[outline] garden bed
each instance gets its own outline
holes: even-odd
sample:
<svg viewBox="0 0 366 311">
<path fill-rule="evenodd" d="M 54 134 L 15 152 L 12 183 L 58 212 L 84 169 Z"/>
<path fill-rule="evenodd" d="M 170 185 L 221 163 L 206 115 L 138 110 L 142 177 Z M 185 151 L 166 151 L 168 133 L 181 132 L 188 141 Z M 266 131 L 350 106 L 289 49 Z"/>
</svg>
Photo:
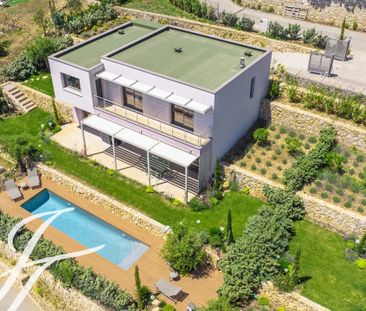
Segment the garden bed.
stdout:
<svg viewBox="0 0 366 311">
<path fill-rule="evenodd" d="M 268 143 L 264 145 L 257 143 L 248 143 L 248 137 L 238 144 L 231 153 L 231 160 L 237 166 L 275 181 L 284 184 L 284 171 L 292 167 L 298 155 L 305 154 L 315 146 L 318 140 L 317 136 L 308 136 L 290 129 L 274 125 L 271 125 L 268 129 Z M 342 169 L 338 171 L 327 168 L 320 171 L 316 179 L 310 184 L 306 185 L 303 189 L 305 193 L 317 198 L 347 209 L 366 215 L 366 154 L 354 147 L 349 148 L 339 144 L 334 150 L 343 160 Z M 291 144 L 296 145 L 297 151 L 291 155 L 290 148 L 295 148 Z"/>
</svg>

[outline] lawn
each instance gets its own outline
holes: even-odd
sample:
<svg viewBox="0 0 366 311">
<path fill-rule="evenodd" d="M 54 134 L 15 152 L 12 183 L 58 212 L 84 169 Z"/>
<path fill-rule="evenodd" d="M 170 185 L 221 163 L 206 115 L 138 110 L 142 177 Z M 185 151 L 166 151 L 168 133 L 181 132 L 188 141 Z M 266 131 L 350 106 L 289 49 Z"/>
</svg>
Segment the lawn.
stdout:
<svg viewBox="0 0 366 311">
<path fill-rule="evenodd" d="M 44 93 L 51 96 L 54 96 L 54 92 L 52 80 L 51 75 L 48 73 L 44 73 L 42 72 L 31 76 L 29 79 L 24 82 L 24 86 L 25 85 L 36 90 Z"/>
<path fill-rule="evenodd" d="M 301 265 L 301 275 L 311 278 L 303 284 L 302 294 L 312 300 L 332 310 L 339 311 L 351 311 L 366 310 L 366 271 L 362 271 L 354 264 L 346 260 L 345 255 L 345 245 L 342 237 L 335 233 L 329 231 L 307 221 L 302 221 L 296 224 L 296 237 L 291 241 L 290 248 L 293 255 L 298 248 L 302 250 Z"/>
<path fill-rule="evenodd" d="M 254 215 L 259 207 L 264 203 L 251 197 L 240 193 L 229 193 L 221 203 L 213 209 L 202 212 L 194 212 L 187 208 L 180 207 L 176 207 L 167 200 L 158 194 L 149 194 L 145 192 L 145 187 L 121 176 L 111 176 L 107 170 L 92 166 L 90 162 L 81 159 L 79 156 L 64 149 L 52 141 L 46 143 L 38 136 L 41 124 L 44 124 L 53 116 L 39 109 L 37 109 L 29 113 L 19 117 L 10 118 L 0 122 L 0 130 L 1 136 L 23 135 L 27 133 L 33 143 L 43 154 L 45 159 L 51 159 L 55 168 L 86 183 L 98 190 L 145 213 L 154 219 L 164 224 L 171 225 L 184 220 L 190 227 L 197 231 L 206 230 L 214 226 L 226 226 L 227 210 L 232 208 L 234 232 L 236 236 L 240 235 L 248 217 Z"/>
<path fill-rule="evenodd" d="M 9 0 L 8 2 L 7 0 L 7 5 L 12 6 L 19 4 L 25 3 L 29 1 L 30 0 Z"/>
</svg>

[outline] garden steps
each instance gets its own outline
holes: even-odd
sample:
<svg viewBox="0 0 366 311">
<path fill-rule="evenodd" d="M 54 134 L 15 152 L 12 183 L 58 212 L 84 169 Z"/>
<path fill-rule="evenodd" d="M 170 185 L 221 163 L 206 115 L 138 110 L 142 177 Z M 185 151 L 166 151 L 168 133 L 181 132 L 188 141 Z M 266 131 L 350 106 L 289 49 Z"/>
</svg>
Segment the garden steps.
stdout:
<svg viewBox="0 0 366 311">
<path fill-rule="evenodd" d="M 30 100 L 16 85 L 10 82 L 9 82 L 2 85 L 2 89 L 5 96 L 10 103 L 11 104 L 17 109 L 23 113 L 27 113 L 37 108 L 37 105 Z"/>
</svg>

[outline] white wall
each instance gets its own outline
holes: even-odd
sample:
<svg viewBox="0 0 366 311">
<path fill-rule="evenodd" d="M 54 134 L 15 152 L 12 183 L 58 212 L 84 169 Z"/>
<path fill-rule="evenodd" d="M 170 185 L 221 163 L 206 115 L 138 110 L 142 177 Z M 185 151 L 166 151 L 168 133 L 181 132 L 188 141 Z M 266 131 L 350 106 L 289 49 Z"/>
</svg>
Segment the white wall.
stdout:
<svg viewBox="0 0 366 311">
<path fill-rule="evenodd" d="M 153 97 L 144 94 L 143 99 L 143 113 L 146 115 L 159 120 L 170 123 L 171 121 L 171 105 L 168 103 Z"/>
<path fill-rule="evenodd" d="M 242 74 L 218 91 L 215 101 L 214 120 L 212 152 L 212 166 L 217 158 L 222 158 L 232 147 L 248 130 L 258 119 L 261 99 L 265 97 L 267 93 L 271 60 L 271 54 L 269 51 L 263 58 L 244 70 Z M 255 76 L 255 88 L 254 97 L 250 100 L 250 91 L 251 79 Z"/>
<path fill-rule="evenodd" d="M 94 102 L 93 94 L 96 94 L 96 89 L 94 80 L 95 72 L 102 70 L 99 68 L 89 71 L 81 69 L 54 59 L 50 58 L 49 60 L 52 79 L 53 84 L 55 93 L 55 98 L 59 101 L 70 104 L 75 107 L 91 113 L 93 112 L 93 100 Z M 66 74 L 74 77 L 80 80 L 81 89 L 80 94 L 64 89 L 63 84 L 62 74 Z"/>
</svg>

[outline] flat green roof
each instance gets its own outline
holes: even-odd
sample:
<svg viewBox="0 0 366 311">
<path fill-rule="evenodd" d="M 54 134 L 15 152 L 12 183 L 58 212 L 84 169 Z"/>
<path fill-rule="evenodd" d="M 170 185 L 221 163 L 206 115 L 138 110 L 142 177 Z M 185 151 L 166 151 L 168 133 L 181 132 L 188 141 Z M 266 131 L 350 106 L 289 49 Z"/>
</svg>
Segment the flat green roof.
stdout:
<svg viewBox="0 0 366 311">
<path fill-rule="evenodd" d="M 86 68 L 90 68 L 100 63 L 101 61 L 101 56 L 106 54 L 146 35 L 157 29 L 159 27 L 155 27 L 151 24 L 134 22 L 133 24 L 126 25 L 125 27 L 117 29 L 117 30 L 95 38 L 90 41 L 75 48 L 58 57 L 61 59 Z M 124 33 L 120 35 L 119 30 L 122 29 Z"/>
<path fill-rule="evenodd" d="M 214 90 L 223 83 L 242 70 L 239 65 L 240 61 L 240 57 L 244 57 L 246 66 L 265 52 L 262 50 L 253 48 L 193 33 L 187 32 L 173 28 L 168 28 L 163 31 L 145 39 L 114 54 L 108 56 L 113 59 L 166 76 L 204 88 Z M 178 48 L 182 48 L 181 54 L 174 50 Z"/>
</svg>

